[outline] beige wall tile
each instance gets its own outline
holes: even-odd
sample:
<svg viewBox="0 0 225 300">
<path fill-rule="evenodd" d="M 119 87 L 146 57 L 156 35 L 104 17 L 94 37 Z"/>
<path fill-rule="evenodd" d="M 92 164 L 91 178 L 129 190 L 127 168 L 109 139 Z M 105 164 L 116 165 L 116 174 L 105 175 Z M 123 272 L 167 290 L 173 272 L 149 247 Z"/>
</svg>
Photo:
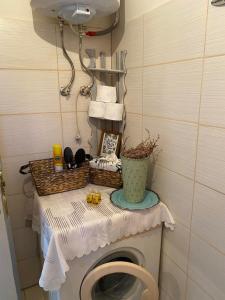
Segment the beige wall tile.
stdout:
<svg viewBox="0 0 225 300">
<path fill-rule="evenodd" d="M 127 113 L 142 114 L 142 69 L 140 68 L 136 68 L 134 69 L 129 69 L 127 73 L 126 79 L 127 93 L 125 100 L 126 109 Z"/>
<path fill-rule="evenodd" d="M 147 0 L 143 0 L 140 2 L 139 2 L 135 0 L 130 0 L 125 2 L 125 14 L 126 22 L 138 17 L 144 14 L 149 11 L 154 9 L 164 4 L 171 0 L 150 0 L 152 1 Z"/>
<path fill-rule="evenodd" d="M 77 135 L 76 121 L 76 117 L 75 113 L 62 113 L 63 127 L 64 143 L 65 147 L 70 147 L 72 148 L 74 152 L 80 148 L 83 147 L 87 152 L 88 154 L 90 151 L 90 147 L 88 143 L 89 140 L 91 135 L 91 128 L 88 122 L 88 117 L 86 112 L 79 112 L 78 115 L 78 123 L 80 130 L 81 140 L 81 144 L 76 143 L 75 139 L 76 133 Z"/>
<path fill-rule="evenodd" d="M 126 142 L 127 147 L 131 147 L 136 146 L 142 141 L 142 117 L 141 115 L 131 114 L 128 113 L 126 117 L 126 127 L 124 135 L 124 137 L 127 137 L 127 144 Z"/>
<path fill-rule="evenodd" d="M 0 57 L 0 68 L 9 68 L 16 69 L 14 68 L 31 69 L 57 69 L 56 44 L 55 25 L 42 23 L 35 23 L 27 21 L 14 20 L 4 19 L 0 19 L 0 34 L 1 38 Z"/>
<path fill-rule="evenodd" d="M 197 126 L 191 124 L 163 119 L 157 118 L 153 118 L 144 116 L 143 121 L 143 129 L 147 128 L 153 136 L 160 135 L 159 146 L 160 152 L 157 161 L 158 164 L 171 170 L 177 172 L 190 178 L 194 178 L 194 171 L 196 150 L 197 132 Z"/>
<path fill-rule="evenodd" d="M 221 229 L 225 227 L 225 195 L 214 191 L 197 183 L 195 192 L 194 205 L 192 221 L 192 231 L 198 235 L 225 254 L 225 236 L 221 233 Z"/>
<path fill-rule="evenodd" d="M 84 85 L 90 84 L 90 77 L 86 74 L 84 72 L 78 71 L 76 73 L 75 81 L 72 87 L 71 94 L 69 97 L 62 97 L 61 95 L 61 108 L 62 112 L 71 112 L 76 110 L 76 100 L 78 93 L 79 95 L 80 87 Z M 78 111 L 87 111 L 88 109 L 89 100 L 91 100 L 87 97 L 78 96 L 78 100 L 77 105 Z M 60 88 L 63 87 L 68 84 L 69 81 L 71 76 L 71 72 L 67 71 L 61 71 L 60 70 L 59 75 Z"/>
<path fill-rule="evenodd" d="M 0 17 L 8 18 L 12 19 L 27 20 L 33 21 L 33 19 L 40 21 L 46 22 L 50 23 L 57 22 L 55 19 L 46 17 L 31 10 L 30 1 L 24 0 L 16 1 L 18 0 L 11 0 L 9 1 L 1 1 L 0 6 Z"/>
<path fill-rule="evenodd" d="M 189 242 L 190 231 L 184 226 L 180 223 L 176 221 L 176 226 L 174 231 L 173 231 L 166 229 L 164 230 L 163 239 L 163 243 L 162 248 L 164 253 L 168 256 L 186 273 L 187 269 L 188 258 Z"/>
<path fill-rule="evenodd" d="M 224 91 L 225 81 L 224 77 L 225 67 L 225 58 L 223 55 L 222 57 L 212 58 L 205 60 L 204 74 L 203 87 L 202 93 L 201 112 L 200 123 L 204 124 L 216 126 L 225 127 L 225 117 L 224 119 L 225 111 L 225 106 Z"/>
<path fill-rule="evenodd" d="M 175 220 L 180 222 L 186 226 L 186 227 L 190 227 L 192 206 L 193 190 L 193 181 L 159 166 L 156 165 L 154 169 L 154 173 L 151 188 L 159 194 L 160 198 L 169 208 Z"/>
<path fill-rule="evenodd" d="M 162 256 L 162 265 L 160 282 L 160 286 L 164 291 L 164 292 L 168 294 L 172 299 L 181 300 L 185 299 L 185 290 L 186 276 L 184 272 L 167 256 L 164 253 Z"/>
<path fill-rule="evenodd" d="M 125 34 L 124 32 L 124 28 L 120 28 L 113 34 L 112 45 L 112 46 L 114 57 L 115 60 L 115 51 L 126 50 L 128 51 L 126 61 L 126 66 L 127 68 L 134 67 L 139 67 L 143 65 L 143 18 L 142 16 L 129 22 L 125 25 Z"/>
<path fill-rule="evenodd" d="M 218 252 L 208 244 L 204 242 L 197 237 L 192 235 L 191 241 L 190 256 L 190 262 L 189 273 L 190 277 L 194 280 L 214 299 L 221 299 L 221 300 L 225 298 L 225 287 L 224 283 L 225 273 L 225 256 Z"/>
<path fill-rule="evenodd" d="M 28 259 L 18 262 L 18 268 L 21 284 L 21 288 L 26 288 L 38 284 L 41 272 L 41 266 L 40 261 L 38 257 L 36 257 Z"/>
<path fill-rule="evenodd" d="M 53 143 L 62 143 L 61 136 L 61 123 L 60 114 L 53 114 L 22 115 L 2 116 L 0 118 L 0 152 L 3 157 L 15 156 L 20 155 L 45 152 L 51 151 Z"/>
<path fill-rule="evenodd" d="M 22 194 L 19 195 L 7 196 L 7 200 L 10 218 L 11 224 L 13 229 L 24 228 L 25 224 L 26 209 L 25 206 L 27 202 L 27 201 L 26 197 Z"/>
<path fill-rule="evenodd" d="M 29 113 L 52 112 L 60 112 L 59 101 L 58 80 L 58 76 L 56 71 L 40 71 L 18 70 L 0 70 L 0 85 L 1 93 L 0 110 L 0 114 L 8 114 Z"/>
<path fill-rule="evenodd" d="M 17 0 L 11 0 L 10 3 L 7 1 L 1 1 L 0 6 L 0 17 L 4 17 L 17 19 L 26 20 L 32 20 L 32 11 L 30 7 L 29 2 L 26 0 L 22 0 L 18 2 Z M 12 8 L 13 6 L 13 10 Z"/>
<path fill-rule="evenodd" d="M 33 190 L 32 180 L 30 174 L 28 175 L 20 175 L 19 170 L 22 165 L 26 165 L 30 161 L 38 159 L 43 159 L 47 158 L 52 157 L 52 153 L 50 152 L 48 153 L 32 154 L 28 154 L 24 155 L 5 158 L 2 159 L 4 176 L 4 179 L 6 183 L 6 191 L 7 195 L 23 194 L 25 192 L 29 196 L 32 194 Z"/>
<path fill-rule="evenodd" d="M 205 300 L 211 300 L 214 298 L 212 298 L 205 293 L 199 286 L 190 279 L 188 279 L 187 286 L 187 300 Z"/>
<path fill-rule="evenodd" d="M 225 162 L 224 158 L 225 140 L 225 130 L 223 129 L 208 127 L 200 127 L 199 139 L 198 144 L 197 168 L 196 173 L 196 177 L 197 181 L 217 190 L 221 192 L 225 193 L 224 177 L 225 175 Z"/>
<path fill-rule="evenodd" d="M 37 256 L 38 252 L 37 235 L 32 229 L 33 228 L 21 228 L 13 231 L 14 240 L 16 256 L 18 261 L 24 260 L 33 257 Z"/>
<path fill-rule="evenodd" d="M 225 26 L 224 13 L 223 8 L 221 11 L 221 8 L 215 7 L 211 5 L 211 0 L 208 0 L 209 4 L 208 15 L 207 29 L 206 44 L 206 55 L 213 55 L 224 54 L 225 52 Z"/>
<path fill-rule="evenodd" d="M 145 15 L 144 20 L 144 65 L 150 65 L 164 62 L 173 61 L 203 56 L 205 29 L 207 0 L 198 0 L 200 1 L 190 0 L 188 3 L 184 0 L 173 0 Z"/>
<path fill-rule="evenodd" d="M 202 71 L 202 60 L 195 60 L 193 61 L 169 64 L 145 68 L 143 74 L 143 108 L 144 114 L 152 116 L 157 116 L 193 122 L 198 122 L 198 114 L 200 99 L 200 95 Z"/>
</svg>

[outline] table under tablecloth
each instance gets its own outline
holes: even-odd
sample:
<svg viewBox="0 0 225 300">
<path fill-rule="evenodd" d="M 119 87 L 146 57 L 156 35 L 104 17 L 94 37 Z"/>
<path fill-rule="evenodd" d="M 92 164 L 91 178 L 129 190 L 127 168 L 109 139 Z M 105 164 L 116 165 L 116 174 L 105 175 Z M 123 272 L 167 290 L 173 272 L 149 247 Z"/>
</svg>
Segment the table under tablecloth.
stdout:
<svg viewBox="0 0 225 300">
<path fill-rule="evenodd" d="M 66 273 L 69 269 L 68 261 L 72 260 L 76 257 L 80 257 L 107 245 L 120 239 L 143 232 L 163 223 L 172 230 L 174 227 L 174 222 L 173 218 L 165 204 L 161 203 L 152 208 L 139 211 L 133 211 L 123 210 L 111 204 L 110 195 L 113 189 L 99 186 L 89 185 L 85 188 L 64 193 L 41 197 L 35 192 L 33 211 L 33 230 L 37 231 L 41 237 L 41 247 L 44 258 L 44 263 L 39 283 L 41 287 L 48 291 L 52 291 L 59 290 L 61 286 L 66 280 Z M 100 191 L 102 195 L 102 200 L 100 204 L 96 206 L 86 202 L 86 195 L 92 191 Z"/>
</svg>

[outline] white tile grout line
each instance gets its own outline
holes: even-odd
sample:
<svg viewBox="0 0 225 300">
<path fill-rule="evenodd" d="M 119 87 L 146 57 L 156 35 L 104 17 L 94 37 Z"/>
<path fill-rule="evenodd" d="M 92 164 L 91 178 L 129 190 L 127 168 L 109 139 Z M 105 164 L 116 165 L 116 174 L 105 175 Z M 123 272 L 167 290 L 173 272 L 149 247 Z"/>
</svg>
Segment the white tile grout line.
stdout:
<svg viewBox="0 0 225 300">
<path fill-rule="evenodd" d="M 164 65 L 170 65 L 180 63 L 190 62 L 193 61 L 200 60 L 204 57 L 202 56 L 198 56 L 200 57 L 196 57 L 178 60 L 173 61 L 163 62 L 154 64 L 135 66 L 128 66 L 127 69 L 130 70 L 150 68 L 152 68 Z M 53 72 L 70 72 L 70 69 L 62 68 L 63 69 L 57 68 L 59 69 L 55 68 L 47 69 L 49 68 L 43 69 L 23 67 L 0 67 L 0 71 L 8 70 L 9 71 L 34 71 Z M 225 53 L 221 53 L 223 54 L 219 54 L 204 56 L 205 59 L 211 59 L 215 58 L 224 57 L 225 59 Z M 84 73 L 86 73 L 81 70 L 83 69 L 76 68 L 77 72 Z M 58 57 L 58 52 L 57 55 Z"/>
<path fill-rule="evenodd" d="M 184 123 L 192 125 L 197 125 L 198 123 L 198 122 L 183 120 L 185 119 L 176 119 L 168 117 L 161 116 L 157 115 L 148 115 L 144 113 L 143 112 L 143 117 L 155 119 L 161 119 L 167 121 L 169 121 Z"/>
<path fill-rule="evenodd" d="M 60 110 L 58 111 L 49 111 L 33 112 L 28 112 L 12 113 L 0 113 L 0 117 L 22 116 L 29 115 L 38 115 L 55 114 L 60 114 Z M 68 114 L 75 113 L 75 111 L 71 110 L 67 110 L 69 111 L 61 111 L 62 114 Z M 85 110 L 78 110 L 78 113 L 87 113 L 87 110 L 83 109 Z"/>
<path fill-rule="evenodd" d="M 195 159 L 194 178 L 193 192 L 192 199 L 191 215 L 190 226 L 189 241 L 187 259 L 187 277 L 189 274 L 191 248 L 191 244 L 192 226 L 193 213 L 194 205 L 195 191 L 196 181 L 196 177 L 198 153 L 198 147 L 200 128 L 200 117 L 202 100 L 203 94 L 202 96 L 203 85 L 205 66 L 205 55 L 206 51 L 207 35 L 207 31 L 209 7 L 209 2 L 210 1 L 206 0 L 205 1 L 206 6 L 205 27 L 204 46 L 202 62 L 202 71 L 201 80 L 200 93 L 200 97 L 198 115 L 197 135 L 196 144 L 196 154 Z M 186 279 L 185 288 L 185 298 L 188 300 L 187 297 L 187 281 Z"/>
<path fill-rule="evenodd" d="M 34 71 L 41 72 L 39 71 L 48 72 L 68 72 L 68 73 L 72 71 L 69 69 L 63 69 L 57 68 L 59 69 L 55 68 L 57 69 L 53 68 L 51 69 L 45 68 L 47 69 L 42 68 L 42 69 L 35 68 L 19 67 L 0 67 L 0 71 Z M 85 74 L 85 72 L 78 68 L 76 68 L 76 72 L 83 73 Z M 57 55 L 58 57 L 58 54 Z"/>
<path fill-rule="evenodd" d="M 166 62 L 162 62 L 158 63 L 139 66 L 129 66 L 127 67 L 128 71 L 129 69 L 131 70 L 143 68 L 152 68 L 165 65 L 179 64 L 180 63 L 190 62 L 203 59 L 203 56 L 197 56 L 195 57 L 177 60 L 168 61 Z M 207 61 L 207 59 L 211 59 L 215 58 L 224 57 L 225 59 L 225 53 L 220 53 L 222 54 L 209 55 L 205 55 L 204 57 Z"/>
<path fill-rule="evenodd" d="M 163 62 L 154 64 L 135 66 L 128 66 L 127 69 L 129 70 L 144 68 L 151 68 L 164 65 L 169 65 L 173 64 L 189 62 L 197 60 L 201 60 L 203 57 L 201 56 L 197 57 L 196 57 L 178 60 L 173 61 Z M 8 70 L 9 71 L 30 71 L 57 72 L 57 71 L 62 72 L 70 72 L 70 69 L 64 68 L 60 69 L 50 68 L 43 69 L 45 68 L 38 69 L 40 68 L 30 68 L 23 66 L 25 67 L 0 67 L 0 71 Z M 222 54 L 206 56 L 204 57 L 206 58 L 211 58 L 224 57 L 225 55 L 225 53 Z M 77 68 L 77 72 L 83 72 L 82 69 Z"/>
</svg>

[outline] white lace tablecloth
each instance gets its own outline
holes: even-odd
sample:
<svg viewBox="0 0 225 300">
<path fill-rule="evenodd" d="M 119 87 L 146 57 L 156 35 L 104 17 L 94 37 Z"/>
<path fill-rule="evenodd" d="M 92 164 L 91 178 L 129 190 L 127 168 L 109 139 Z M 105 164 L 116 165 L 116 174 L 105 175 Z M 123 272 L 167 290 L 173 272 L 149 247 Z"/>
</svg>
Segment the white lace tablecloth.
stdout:
<svg viewBox="0 0 225 300">
<path fill-rule="evenodd" d="M 150 209 L 139 211 L 132 211 L 122 210 L 112 204 L 110 200 L 110 193 L 114 190 L 109 188 L 89 185 L 86 188 L 59 194 L 41 197 L 35 193 L 33 217 L 33 229 L 41 234 L 41 246 L 44 257 L 44 265 L 39 283 L 41 287 L 48 291 L 52 291 L 59 290 L 61 286 L 66 280 L 66 272 L 70 269 L 67 261 L 72 260 L 76 257 L 80 257 L 118 240 L 124 237 L 137 234 L 155 227 L 163 222 L 172 230 L 174 227 L 174 221 L 167 207 L 162 202 Z M 101 191 L 102 195 L 102 199 L 101 204 L 94 206 L 86 203 L 86 195 L 93 190 Z"/>
</svg>

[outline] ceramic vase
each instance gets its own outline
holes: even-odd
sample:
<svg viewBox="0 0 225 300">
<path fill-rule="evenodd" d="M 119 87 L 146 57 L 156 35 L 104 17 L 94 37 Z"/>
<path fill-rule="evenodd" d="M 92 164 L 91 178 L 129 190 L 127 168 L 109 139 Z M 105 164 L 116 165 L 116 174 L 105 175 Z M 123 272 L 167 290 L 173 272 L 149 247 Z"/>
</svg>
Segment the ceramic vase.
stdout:
<svg viewBox="0 0 225 300">
<path fill-rule="evenodd" d="M 149 162 L 149 157 L 142 159 L 132 159 L 125 157 L 121 156 L 122 162 L 122 167 L 123 189 L 125 200 L 131 203 L 137 203 L 143 201 L 146 185 L 148 172 Z"/>
</svg>

